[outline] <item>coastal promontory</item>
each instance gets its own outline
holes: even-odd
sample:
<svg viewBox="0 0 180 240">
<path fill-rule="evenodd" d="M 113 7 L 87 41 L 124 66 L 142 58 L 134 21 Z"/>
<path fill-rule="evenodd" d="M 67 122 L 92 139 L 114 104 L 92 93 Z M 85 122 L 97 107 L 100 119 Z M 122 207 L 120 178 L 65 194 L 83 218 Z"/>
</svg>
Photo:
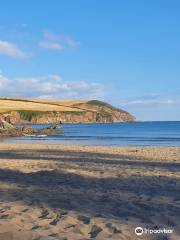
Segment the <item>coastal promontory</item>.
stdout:
<svg viewBox="0 0 180 240">
<path fill-rule="evenodd" d="M 91 101 L 83 100 L 56 100 L 21 98 L 14 98 L 4 97 L 0 99 L 0 118 L 10 123 L 16 124 L 23 123 L 35 123 L 46 124 L 51 123 L 55 124 L 64 123 L 102 123 L 125 122 L 131 122 L 135 121 L 135 117 L 130 114 L 124 110 L 115 107 L 107 103 L 97 100 L 89 100 Z"/>
</svg>

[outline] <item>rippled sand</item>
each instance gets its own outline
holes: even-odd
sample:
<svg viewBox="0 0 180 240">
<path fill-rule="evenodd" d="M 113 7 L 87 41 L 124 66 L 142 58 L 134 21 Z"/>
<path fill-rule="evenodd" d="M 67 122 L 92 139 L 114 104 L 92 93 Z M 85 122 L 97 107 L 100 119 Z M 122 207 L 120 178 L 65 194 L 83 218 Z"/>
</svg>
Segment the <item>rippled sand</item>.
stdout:
<svg viewBox="0 0 180 240">
<path fill-rule="evenodd" d="M 96 147 L 39 145 L 26 144 L 10 144 L 0 143 L 0 240 L 7 240 L 11 239 L 20 240 L 85 240 L 89 239 L 106 240 L 164 239 L 180 239 L 180 148 L 174 147 Z M 173 233 L 164 235 L 160 234 L 144 234 L 138 238 L 133 231 L 138 226 L 154 229 L 162 228 L 173 229 Z"/>
</svg>

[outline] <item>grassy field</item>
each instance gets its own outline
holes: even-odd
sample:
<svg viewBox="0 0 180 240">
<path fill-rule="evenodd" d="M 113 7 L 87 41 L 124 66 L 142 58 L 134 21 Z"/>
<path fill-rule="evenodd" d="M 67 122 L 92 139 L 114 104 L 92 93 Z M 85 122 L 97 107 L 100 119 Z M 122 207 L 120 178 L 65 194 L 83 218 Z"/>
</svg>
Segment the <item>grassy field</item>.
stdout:
<svg viewBox="0 0 180 240">
<path fill-rule="evenodd" d="M 9 98 L 0 98 L 0 113 L 6 112 L 14 110 L 22 110 L 41 111 L 54 111 L 73 112 L 84 111 L 86 110 L 78 107 L 74 107 L 73 105 L 85 102 L 86 101 L 72 101 L 68 100 L 62 101 L 49 100 L 41 99 L 37 99 Z"/>
</svg>

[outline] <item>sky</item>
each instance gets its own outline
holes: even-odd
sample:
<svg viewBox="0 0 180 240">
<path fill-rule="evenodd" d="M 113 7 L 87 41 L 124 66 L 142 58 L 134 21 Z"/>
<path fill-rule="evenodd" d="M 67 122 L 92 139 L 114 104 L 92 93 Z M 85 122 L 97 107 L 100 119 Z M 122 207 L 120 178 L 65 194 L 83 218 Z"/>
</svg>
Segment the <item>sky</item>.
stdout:
<svg viewBox="0 0 180 240">
<path fill-rule="evenodd" d="M 0 96 L 27 97 L 35 97 L 57 99 L 97 99 L 106 101 L 133 114 L 139 120 L 145 121 L 168 120 L 180 120 L 180 2 L 175 0 L 153 0 L 149 1 L 139 0 L 85 0 L 45 0 L 32 1 L 12 0 L 1 1 L 0 18 Z"/>
</svg>

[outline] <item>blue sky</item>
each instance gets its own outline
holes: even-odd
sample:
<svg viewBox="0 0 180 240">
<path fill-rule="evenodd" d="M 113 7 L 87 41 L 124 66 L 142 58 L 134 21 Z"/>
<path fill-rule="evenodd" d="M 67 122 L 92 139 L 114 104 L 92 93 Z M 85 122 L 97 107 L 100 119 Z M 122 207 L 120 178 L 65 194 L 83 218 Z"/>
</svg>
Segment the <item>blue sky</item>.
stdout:
<svg viewBox="0 0 180 240">
<path fill-rule="evenodd" d="M 0 22 L 0 96 L 43 97 L 65 99 L 98 99 L 107 101 L 132 113 L 140 120 L 180 120 L 180 21 L 180 1 L 153 0 L 148 1 L 94 0 L 54 0 L 48 1 L 36 0 L 26 1 L 20 0 L 12 1 L 1 1 Z"/>
</svg>

